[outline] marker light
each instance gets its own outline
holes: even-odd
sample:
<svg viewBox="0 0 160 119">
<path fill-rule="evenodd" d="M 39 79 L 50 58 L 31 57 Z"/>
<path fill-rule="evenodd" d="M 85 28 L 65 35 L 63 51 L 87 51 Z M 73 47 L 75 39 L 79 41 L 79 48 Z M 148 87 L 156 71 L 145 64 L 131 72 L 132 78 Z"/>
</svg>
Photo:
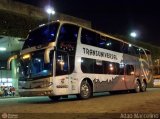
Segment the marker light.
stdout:
<svg viewBox="0 0 160 119">
<path fill-rule="evenodd" d="M 30 58 L 30 54 L 26 54 L 21 58 L 26 59 Z"/>
</svg>

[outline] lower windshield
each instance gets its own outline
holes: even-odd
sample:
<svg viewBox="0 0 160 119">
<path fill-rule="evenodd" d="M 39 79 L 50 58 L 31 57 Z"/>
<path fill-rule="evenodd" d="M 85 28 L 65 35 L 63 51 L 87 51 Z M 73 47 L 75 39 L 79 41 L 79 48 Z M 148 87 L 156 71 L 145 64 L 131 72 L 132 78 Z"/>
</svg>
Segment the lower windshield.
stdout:
<svg viewBox="0 0 160 119">
<path fill-rule="evenodd" d="M 19 76 L 19 80 L 23 80 L 32 79 L 46 77 L 52 75 L 53 60 L 53 52 L 50 53 L 50 63 L 47 63 L 47 65 L 44 61 L 44 51 L 37 51 L 39 52 L 35 52 L 30 55 L 30 58 L 23 59 L 23 58 L 20 59 L 18 67 Z"/>
</svg>

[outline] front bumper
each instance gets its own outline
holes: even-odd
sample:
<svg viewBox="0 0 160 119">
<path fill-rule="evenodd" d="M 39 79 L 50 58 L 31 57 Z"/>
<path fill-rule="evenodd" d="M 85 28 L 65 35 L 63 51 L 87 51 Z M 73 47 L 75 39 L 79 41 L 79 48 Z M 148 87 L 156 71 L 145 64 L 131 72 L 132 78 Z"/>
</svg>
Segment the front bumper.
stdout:
<svg viewBox="0 0 160 119">
<path fill-rule="evenodd" d="M 54 95 L 53 90 L 49 89 L 19 89 L 19 95 L 23 97 L 27 97 L 36 96 L 53 96 Z"/>
</svg>

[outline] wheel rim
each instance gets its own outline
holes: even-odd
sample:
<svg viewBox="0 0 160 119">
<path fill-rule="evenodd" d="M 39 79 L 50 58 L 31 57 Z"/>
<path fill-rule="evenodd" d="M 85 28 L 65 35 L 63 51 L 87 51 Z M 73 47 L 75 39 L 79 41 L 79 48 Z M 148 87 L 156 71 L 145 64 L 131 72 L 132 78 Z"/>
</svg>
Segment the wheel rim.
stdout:
<svg viewBox="0 0 160 119">
<path fill-rule="evenodd" d="M 88 88 L 87 84 L 83 84 L 81 88 L 81 89 L 83 96 L 87 97 L 89 93 L 89 86 Z"/>
<path fill-rule="evenodd" d="M 140 86 L 138 81 L 137 80 L 136 87 L 136 91 L 139 92 L 140 92 Z"/>
<path fill-rule="evenodd" d="M 145 91 L 146 89 L 146 85 L 143 81 L 142 83 L 142 90 Z"/>
</svg>

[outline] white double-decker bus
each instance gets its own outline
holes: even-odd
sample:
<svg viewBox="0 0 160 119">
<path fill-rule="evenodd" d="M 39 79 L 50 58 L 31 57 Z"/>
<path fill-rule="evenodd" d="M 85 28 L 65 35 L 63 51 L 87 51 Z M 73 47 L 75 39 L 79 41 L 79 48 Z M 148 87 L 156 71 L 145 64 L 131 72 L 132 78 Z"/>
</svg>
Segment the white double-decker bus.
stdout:
<svg viewBox="0 0 160 119">
<path fill-rule="evenodd" d="M 142 92 L 146 91 L 147 83 L 151 80 L 152 76 L 151 63 L 152 65 L 150 51 L 123 41 L 123 40 L 114 37 L 89 28 L 74 23 L 63 21 L 56 21 L 39 27 L 31 31 L 28 36 L 20 53 L 19 60 L 18 69 L 17 69 L 19 76 L 19 92 L 20 96 L 49 96 L 49 99 L 56 100 L 63 96 L 73 95 L 73 94 L 77 95 L 80 99 L 86 99 L 92 96 L 94 92 L 103 92 L 107 91 L 111 93 L 124 90 L 138 92 L 142 91 Z"/>
</svg>

